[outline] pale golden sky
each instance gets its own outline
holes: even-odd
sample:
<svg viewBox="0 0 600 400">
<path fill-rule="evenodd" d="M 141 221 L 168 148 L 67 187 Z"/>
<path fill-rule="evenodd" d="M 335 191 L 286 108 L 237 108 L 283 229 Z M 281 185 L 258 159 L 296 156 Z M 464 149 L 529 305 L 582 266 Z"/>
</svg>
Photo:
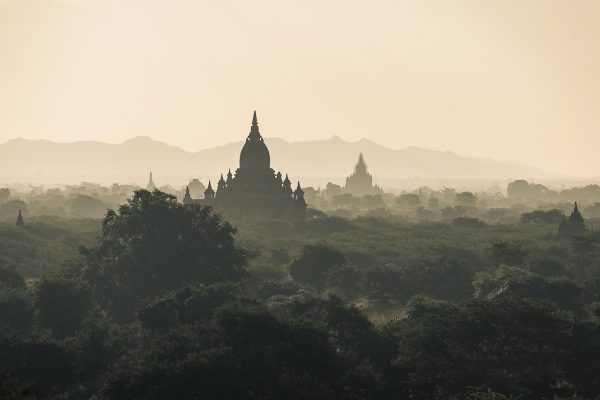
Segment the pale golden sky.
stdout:
<svg viewBox="0 0 600 400">
<path fill-rule="evenodd" d="M 293 141 L 326 138 L 335 134 L 352 141 L 365 137 L 395 149 L 413 145 L 467 155 L 528 162 L 547 170 L 584 176 L 600 176 L 600 0 L 301 0 L 206 1 L 195 0 L 0 0 L 0 143 L 17 136 L 61 141 L 94 140 L 116 143 L 142 134 L 192 151 L 243 139 L 248 132 L 252 109 L 257 109 L 263 134 Z"/>
</svg>

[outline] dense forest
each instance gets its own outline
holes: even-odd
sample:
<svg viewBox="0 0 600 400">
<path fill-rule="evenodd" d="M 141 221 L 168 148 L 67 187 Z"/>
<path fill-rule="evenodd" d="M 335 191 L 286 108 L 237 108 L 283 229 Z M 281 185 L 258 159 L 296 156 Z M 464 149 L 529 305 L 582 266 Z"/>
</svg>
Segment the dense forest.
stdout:
<svg viewBox="0 0 600 400">
<path fill-rule="evenodd" d="M 207 207 L 180 204 L 181 192 L 150 191 L 128 187 L 101 188 L 90 184 L 64 189 L 0 192 L 0 293 L 0 399 L 490 399 L 600 399 L 600 232 L 592 227 L 600 222 L 600 186 L 556 191 L 523 181 L 510 183 L 506 194 L 422 188 L 398 194 L 357 197 L 339 192 L 333 183 L 322 190 L 305 188 L 310 206 L 306 221 L 297 224 L 280 221 L 227 221 Z M 559 224 L 572 210 L 577 199 L 588 230 L 576 234 L 558 235 Z M 25 226 L 14 226 L 19 208 L 24 210 Z"/>
</svg>

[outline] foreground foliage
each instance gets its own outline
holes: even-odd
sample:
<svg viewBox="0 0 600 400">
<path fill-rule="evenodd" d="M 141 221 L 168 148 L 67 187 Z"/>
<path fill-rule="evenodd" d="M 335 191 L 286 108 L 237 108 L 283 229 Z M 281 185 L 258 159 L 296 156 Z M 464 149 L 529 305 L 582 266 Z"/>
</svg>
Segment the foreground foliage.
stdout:
<svg viewBox="0 0 600 400">
<path fill-rule="evenodd" d="M 206 207 L 183 207 L 172 196 L 159 192 L 138 191 L 127 204 L 105 215 L 99 239 L 81 249 L 83 258 L 29 282 L 11 267 L 0 272 L 0 398 L 13 399 L 382 399 L 458 399 L 462 400 L 549 399 L 597 399 L 600 392 L 600 283 L 597 266 L 600 241 L 595 234 L 569 239 L 556 238 L 535 222 L 506 226 L 462 220 L 451 224 L 419 224 L 370 217 L 350 220 L 320 214 L 292 230 L 285 224 L 270 222 L 249 228 L 241 224 L 241 239 L 233 240 L 237 231 Z"/>
</svg>

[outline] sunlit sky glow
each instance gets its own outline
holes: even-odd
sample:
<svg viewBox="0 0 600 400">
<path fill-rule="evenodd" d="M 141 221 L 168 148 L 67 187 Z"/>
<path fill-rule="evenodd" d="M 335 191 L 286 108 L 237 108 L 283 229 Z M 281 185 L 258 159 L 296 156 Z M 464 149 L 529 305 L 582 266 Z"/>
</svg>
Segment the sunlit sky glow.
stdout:
<svg viewBox="0 0 600 400">
<path fill-rule="evenodd" d="M 547 170 L 583 176 L 600 176 L 600 1 L 594 0 L 362 0 L 303 0 L 207 1 L 197 0 L 0 0 L 0 143 L 15 137 L 41 138 L 59 141 L 94 140 L 117 143 L 142 134 L 192 151 L 240 140 L 247 134 L 253 108 L 258 110 L 262 134 L 294 141 L 321 139 L 336 135 L 354 141 L 364 137 L 393 148 L 413 146 L 452 151 L 465 155 L 528 162 Z"/>
</svg>

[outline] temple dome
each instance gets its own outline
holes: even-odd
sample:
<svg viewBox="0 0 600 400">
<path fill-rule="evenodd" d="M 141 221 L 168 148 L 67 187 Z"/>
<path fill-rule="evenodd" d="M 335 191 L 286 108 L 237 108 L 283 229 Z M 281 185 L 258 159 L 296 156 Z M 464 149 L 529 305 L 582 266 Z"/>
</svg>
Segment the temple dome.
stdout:
<svg viewBox="0 0 600 400">
<path fill-rule="evenodd" d="M 242 149 L 240 156 L 240 168 L 265 169 L 270 168 L 270 155 L 264 141 L 255 141 L 247 140 Z"/>
<path fill-rule="evenodd" d="M 264 140 L 260 134 L 257 121 L 256 112 L 254 112 L 253 120 L 252 124 L 251 131 L 240 153 L 240 168 L 245 169 L 270 169 L 270 155 Z"/>
</svg>

